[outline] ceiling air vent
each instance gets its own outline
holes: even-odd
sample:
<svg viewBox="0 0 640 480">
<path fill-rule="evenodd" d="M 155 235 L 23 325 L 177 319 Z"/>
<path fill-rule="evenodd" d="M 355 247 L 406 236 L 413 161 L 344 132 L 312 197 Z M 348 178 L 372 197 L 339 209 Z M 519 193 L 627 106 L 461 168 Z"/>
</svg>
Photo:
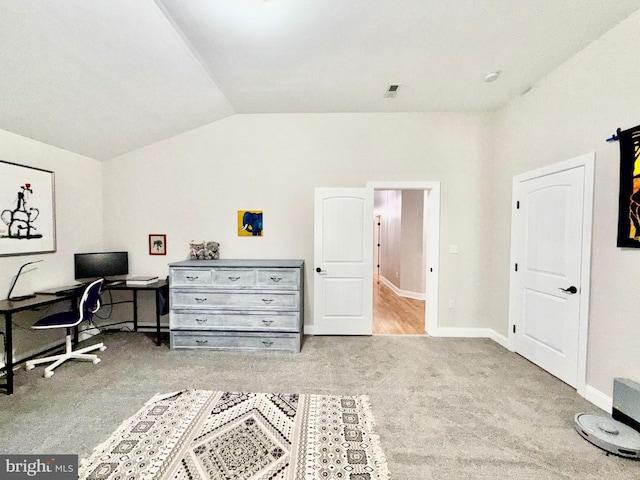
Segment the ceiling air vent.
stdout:
<svg viewBox="0 0 640 480">
<path fill-rule="evenodd" d="M 387 98 L 395 98 L 399 89 L 400 85 L 401 84 L 390 84 L 385 94 L 386 99 Z"/>
</svg>

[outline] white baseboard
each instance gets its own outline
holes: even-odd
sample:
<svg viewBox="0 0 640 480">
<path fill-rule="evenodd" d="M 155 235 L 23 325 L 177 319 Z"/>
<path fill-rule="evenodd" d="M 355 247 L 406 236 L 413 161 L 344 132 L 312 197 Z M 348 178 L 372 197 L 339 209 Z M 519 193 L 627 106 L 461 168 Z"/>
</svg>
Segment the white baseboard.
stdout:
<svg viewBox="0 0 640 480">
<path fill-rule="evenodd" d="M 490 328 L 464 328 L 440 327 L 439 328 L 430 330 L 429 335 L 436 337 L 457 337 L 480 338 L 488 338 L 494 341 L 506 349 L 511 350 L 509 339 L 503 335 Z"/>
<path fill-rule="evenodd" d="M 387 279 L 379 274 L 378 279 L 393 291 L 396 295 L 408 298 L 419 300 L 426 300 L 426 294 L 424 293 L 415 292 L 403 290 L 400 289 Z"/>
<path fill-rule="evenodd" d="M 453 327 L 438 327 L 438 328 L 428 330 L 428 335 L 435 337 L 449 337 L 456 338 L 454 337 L 479 338 L 490 338 L 490 329 L 486 328 L 467 328 L 463 327 L 459 328 Z"/>
<path fill-rule="evenodd" d="M 612 398 L 589 385 L 586 385 L 584 398 L 606 412 L 610 414 L 612 411 L 613 402 Z"/>
<path fill-rule="evenodd" d="M 498 333 L 494 330 L 489 328 L 467 328 L 441 327 L 429 332 L 428 336 L 439 337 L 466 338 L 489 338 L 491 339 L 505 348 L 510 349 L 508 338 Z M 314 335 L 314 325 L 309 325 L 305 324 L 303 327 L 303 335 Z"/>
<path fill-rule="evenodd" d="M 492 329 L 488 329 L 489 331 L 489 338 L 490 338 L 497 343 L 503 347 L 508 350 L 513 351 L 513 350 L 510 343 L 509 338 L 499 333 Z"/>
</svg>

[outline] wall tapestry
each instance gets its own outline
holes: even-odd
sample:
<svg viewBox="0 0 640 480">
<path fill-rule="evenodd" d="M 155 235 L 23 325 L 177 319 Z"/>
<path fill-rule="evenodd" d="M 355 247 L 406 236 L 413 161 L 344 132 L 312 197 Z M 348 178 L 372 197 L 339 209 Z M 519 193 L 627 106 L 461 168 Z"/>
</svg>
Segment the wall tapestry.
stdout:
<svg viewBox="0 0 640 480">
<path fill-rule="evenodd" d="M 0 161 L 0 256 L 56 252 L 55 229 L 54 173 L 46 170 Z"/>
<path fill-rule="evenodd" d="M 640 248 L 640 125 L 631 129 L 619 132 L 618 137 L 620 148 L 620 180 L 619 203 L 617 247 L 629 247 Z"/>
<path fill-rule="evenodd" d="M 260 210 L 238 210 L 238 236 L 263 236 L 263 212 Z"/>
</svg>

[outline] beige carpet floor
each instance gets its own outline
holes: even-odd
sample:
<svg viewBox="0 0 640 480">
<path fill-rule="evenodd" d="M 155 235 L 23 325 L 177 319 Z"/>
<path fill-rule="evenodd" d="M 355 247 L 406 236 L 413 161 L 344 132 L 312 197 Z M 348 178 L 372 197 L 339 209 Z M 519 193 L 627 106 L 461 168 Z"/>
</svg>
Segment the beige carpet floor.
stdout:
<svg viewBox="0 0 640 480">
<path fill-rule="evenodd" d="M 48 453 L 71 453 L 86 457 L 154 394 L 189 388 L 209 390 L 264 392 L 288 392 L 369 396 L 376 421 L 376 428 L 393 479 L 400 480 L 461 479 L 640 479 L 640 462 L 609 456 L 580 437 L 573 428 L 573 416 L 579 412 L 598 412 L 597 408 L 577 395 L 576 391 L 522 358 L 487 339 L 445 339 L 420 336 L 306 337 L 300 354 L 196 351 L 170 351 L 166 342 L 158 348 L 146 334 L 120 333 L 100 336 L 109 349 L 101 353 L 101 364 L 74 363 L 61 366 L 50 380 L 42 378 L 42 367 L 17 373 L 14 396 L 0 395 L 0 452 L 29 454 Z"/>
</svg>

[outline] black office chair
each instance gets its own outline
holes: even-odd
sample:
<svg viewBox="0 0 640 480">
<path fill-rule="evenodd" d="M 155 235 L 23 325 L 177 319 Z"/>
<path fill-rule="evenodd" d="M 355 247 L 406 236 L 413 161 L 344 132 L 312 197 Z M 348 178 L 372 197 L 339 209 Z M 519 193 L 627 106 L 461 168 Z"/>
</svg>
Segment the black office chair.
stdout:
<svg viewBox="0 0 640 480">
<path fill-rule="evenodd" d="M 38 364 L 50 362 L 55 362 L 44 370 L 44 377 L 49 378 L 54 375 L 54 369 L 67 360 L 71 359 L 90 360 L 95 364 L 101 361 L 97 355 L 86 353 L 95 350 L 105 351 L 107 347 L 102 343 L 93 345 L 76 350 L 72 350 L 72 343 L 73 329 L 84 321 L 90 321 L 93 315 L 100 307 L 100 293 L 105 279 L 99 279 L 88 285 L 84 291 L 79 304 L 78 312 L 61 312 L 44 318 L 36 322 L 32 327 L 34 329 L 45 329 L 66 328 L 66 345 L 64 353 L 56 355 L 28 361 L 26 363 L 26 369 L 31 370 Z"/>
</svg>

